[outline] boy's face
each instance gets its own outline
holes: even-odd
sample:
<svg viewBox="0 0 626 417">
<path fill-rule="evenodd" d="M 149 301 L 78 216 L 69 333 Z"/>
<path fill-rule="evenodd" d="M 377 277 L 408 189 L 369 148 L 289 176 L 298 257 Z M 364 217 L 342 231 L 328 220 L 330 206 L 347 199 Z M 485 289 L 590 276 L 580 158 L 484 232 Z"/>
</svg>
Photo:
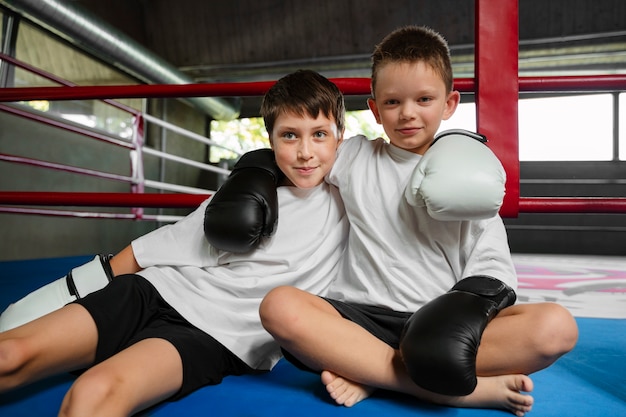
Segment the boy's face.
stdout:
<svg viewBox="0 0 626 417">
<path fill-rule="evenodd" d="M 441 77 L 434 72 L 431 67 L 421 61 L 413 63 L 389 63 L 379 69 L 375 94 L 375 99 L 368 100 L 368 104 L 378 123 L 382 125 L 392 144 L 396 146 L 414 153 L 423 154 L 431 144 L 442 120 L 447 120 L 454 112 L 460 100 L 460 94 L 456 91 L 446 94 L 446 87 Z"/>
<path fill-rule="evenodd" d="M 277 118 L 270 136 L 270 142 L 274 151 L 277 164 L 292 185 L 301 188 L 311 188 L 320 184 L 335 162 L 337 149 L 343 138 L 343 132 L 339 132 L 335 121 L 328 118 L 321 113 L 314 119 L 308 115 L 300 116 L 294 113 L 284 113 Z"/>
</svg>

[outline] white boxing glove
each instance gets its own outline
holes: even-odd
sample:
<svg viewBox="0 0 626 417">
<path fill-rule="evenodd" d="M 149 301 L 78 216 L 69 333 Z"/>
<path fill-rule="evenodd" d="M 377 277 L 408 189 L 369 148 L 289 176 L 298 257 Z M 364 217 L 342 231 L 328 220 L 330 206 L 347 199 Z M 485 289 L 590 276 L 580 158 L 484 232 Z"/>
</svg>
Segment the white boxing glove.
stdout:
<svg viewBox="0 0 626 417">
<path fill-rule="evenodd" d="M 0 333 L 27 323 L 63 307 L 67 304 L 105 287 L 113 277 L 112 271 L 109 262 L 111 256 L 98 255 L 92 260 L 81 266 L 72 269 L 68 275 L 42 287 L 32 292 L 16 302 L 9 305 L 0 317 Z"/>
<path fill-rule="evenodd" d="M 445 221 L 455 220 L 459 221 L 491 218 L 497 214 L 504 200 L 506 173 L 500 161 L 485 143 L 486 137 L 462 129 L 446 130 L 437 135 L 432 145 L 425 153 L 415 168 L 405 192 L 405 197 L 410 205 L 417 207 L 426 207 L 429 214 L 433 219 Z"/>
</svg>

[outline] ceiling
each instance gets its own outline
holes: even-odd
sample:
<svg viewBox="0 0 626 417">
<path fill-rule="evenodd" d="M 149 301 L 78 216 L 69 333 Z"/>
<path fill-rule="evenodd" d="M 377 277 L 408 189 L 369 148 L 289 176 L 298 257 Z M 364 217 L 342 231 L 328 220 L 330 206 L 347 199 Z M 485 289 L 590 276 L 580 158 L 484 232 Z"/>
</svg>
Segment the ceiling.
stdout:
<svg viewBox="0 0 626 417">
<path fill-rule="evenodd" d="M 237 0 L 223 1 L 189 0 L 75 0 L 66 2 L 88 13 L 95 22 L 104 22 L 118 30 L 119 35 L 139 44 L 170 64 L 194 82 L 247 81 L 272 80 L 299 68 L 315 69 L 329 77 L 369 77 L 369 56 L 374 46 L 385 34 L 402 25 L 411 24 L 428 25 L 442 33 L 451 45 L 455 75 L 459 77 L 473 77 L 474 2 L 470 0 L 364 0 L 360 1 L 350 0 Z M 520 75 L 565 74 L 626 73 L 626 2 L 622 0 L 519 0 Z M 103 75 L 84 73 L 80 84 L 108 84 L 107 80 L 97 79 Z M 6 6 L 19 1 L 0 0 Z"/>
<path fill-rule="evenodd" d="M 295 68 L 311 67 L 335 76 L 369 76 L 369 56 L 374 46 L 386 34 L 399 26 L 409 24 L 428 25 L 442 33 L 458 56 L 473 53 L 474 31 L 474 2 L 470 0 L 440 0 L 436 1 L 402 0 L 365 0 L 361 1 L 331 0 L 238 0 L 232 1 L 182 0 L 74 0 L 79 4 L 193 77 L 196 82 L 261 79 L 271 79 Z M 559 55 L 560 65 L 568 67 L 566 60 L 579 53 L 593 54 L 592 61 L 585 66 L 611 68 L 611 61 L 599 64 L 596 50 L 584 46 L 613 47 L 621 56 L 620 69 L 626 72 L 626 2 L 618 0 L 519 0 L 521 51 L 534 52 L 534 69 L 538 70 L 555 65 L 540 59 L 540 55 Z"/>
</svg>

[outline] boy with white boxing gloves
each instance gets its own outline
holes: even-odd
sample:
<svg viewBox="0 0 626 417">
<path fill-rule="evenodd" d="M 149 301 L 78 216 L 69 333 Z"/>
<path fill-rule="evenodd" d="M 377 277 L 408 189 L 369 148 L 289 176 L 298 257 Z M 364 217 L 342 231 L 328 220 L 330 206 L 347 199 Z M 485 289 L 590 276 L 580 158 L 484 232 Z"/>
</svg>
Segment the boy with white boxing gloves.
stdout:
<svg viewBox="0 0 626 417">
<path fill-rule="evenodd" d="M 263 325 L 281 345 L 287 357 L 297 365 L 321 373 L 322 381 L 335 402 L 350 406 L 370 395 L 377 388 L 399 391 L 435 403 L 461 407 L 500 408 L 521 416 L 532 409 L 532 380 L 526 375 L 544 368 L 572 349 L 577 339 L 577 327 L 569 311 L 554 303 L 514 305 L 517 282 L 503 223 L 497 212 L 504 194 L 504 169 L 480 138 L 468 132 L 445 132 L 434 138 L 442 120 L 452 117 L 461 97 L 454 89 L 448 45 L 440 35 L 427 28 L 411 26 L 392 31 L 376 48 L 372 56 L 372 96 L 367 102 L 378 123 L 382 124 L 390 143 L 380 138 L 372 141 L 361 136 L 344 140 L 327 181 L 338 187 L 350 221 L 349 242 L 342 273 L 333 283 L 327 297 L 322 298 L 291 287 L 278 287 L 267 295 L 259 308 Z"/>
</svg>

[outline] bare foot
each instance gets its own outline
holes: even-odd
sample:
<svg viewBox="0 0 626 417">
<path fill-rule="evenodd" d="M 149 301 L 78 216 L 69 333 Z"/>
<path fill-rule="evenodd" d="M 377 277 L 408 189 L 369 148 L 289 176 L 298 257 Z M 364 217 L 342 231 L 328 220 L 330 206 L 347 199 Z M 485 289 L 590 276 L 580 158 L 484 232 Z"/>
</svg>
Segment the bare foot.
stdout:
<svg viewBox="0 0 626 417">
<path fill-rule="evenodd" d="M 526 392 L 531 392 L 533 388 L 533 382 L 527 375 L 502 375 L 491 377 L 479 377 L 476 389 L 470 395 L 463 397 L 457 397 L 458 403 L 455 399 L 451 405 L 462 407 L 483 408 L 492 408 L 503 409 L 511 412 L 518 417 L 522 417 L 527 413 L 531 411 L 534 400 L 532 396 L 523 393 Z"/>
<path fill-rule="evenodd" d="M 321 382 L 325 385 L 328 392 L 331 397 L 336 403 L 347 407 L 351 407 L 361 401 L 369 397 L 374 390 L 374 388 L 359 384 L 350 380 L 344 378 L 329 371 L 323 371 L 321 375 Z"/>
</svg>

